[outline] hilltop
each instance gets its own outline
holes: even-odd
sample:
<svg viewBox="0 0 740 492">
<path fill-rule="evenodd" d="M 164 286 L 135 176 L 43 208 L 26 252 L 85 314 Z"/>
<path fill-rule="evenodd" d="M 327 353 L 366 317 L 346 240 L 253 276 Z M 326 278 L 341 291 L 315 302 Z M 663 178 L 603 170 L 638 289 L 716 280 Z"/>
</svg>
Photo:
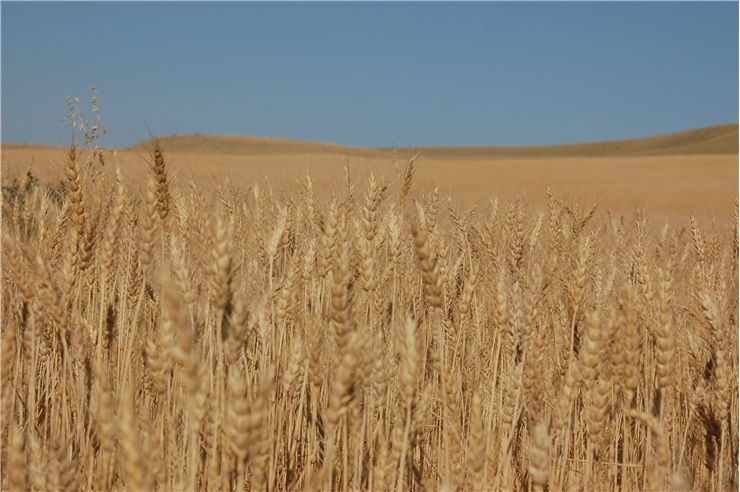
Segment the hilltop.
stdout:
<svg viewBox="0 0 740 492">
<path fill-rule="evenodd" d="M 726 123 L 660 135 L 638 138 L 579 143 L 534 146 L 439 146 L 422 148 L 426 158 L 474 158 L 479 159 L 502 158 L 543 158 L 566 157 L 619 157 L 671 155 L 738 154 L 738 123 Z"/>
<path fill-rule="evenodd" d="M 270 154 L 332 154 L 357 155 L 379 157 L 383 155 L 383 151 L 370 148 L 349 146 L 345 145 L 287 138 L 251 136 L 205 134 L 179 134 L 159 137 L 156 138 L 165 151 L 189 153 L 224 154 L 247 154 L 251 155 Z M 135 151 L 147 151 L 151 149 L 155 139 L 150 139 L 137 143 L 127 149 Z"/>
<path fill-rule="evenodd" d="M 627 157 L 673 155 L 703 155 L 738 154 L 738 123 L 725 123 L 654 136 L 626 139 L 550 145 L 510 146 L 430 146 L 413 148 L 428 159 L 497 159 L 587 157 Z M 314 154 L 372 158 L 390 158 L 395 153 L 404 156 L 413 149 L 402 147 L 360 147 L 314 141 L 273 137 L 207 134 L 196 133 L 161 136 L 157 138 L 165 151 L 192 154 L 231 155 L 310 155 Z M 25 150 L 48 151 L 59 150 L 64 147 L 44 144 L 4 144 L 2 150 Z M 120 151 L 147 152 L 153 148 L 154 139 L 147 139 Z"/>
<path fill-rule="evenodd" d="M 726 123 L 660 135 L 638 138 L 552 145 L 520 146 L 440 146 L 418 147 L 426 158 L 457 158 L 461 159 L 579 157 L 603 157 L 669 155 L 738 154 L 738 123 Z M 158 137 L 159 142 L 165 150 L 172 152 L 217 154 L 338 154 L 373 158 L 390 156 L 394 149 L 387 147 L 370 148 L 285 138 L 227 135 L 193 134 L 181 134 Z M 128 150 L 145 151 L 151 148 L 154 141 L 150 139 L 131 146 Z M 397 151 L 408 152 L 408 148 L 398 148 Z"/>
</svg>

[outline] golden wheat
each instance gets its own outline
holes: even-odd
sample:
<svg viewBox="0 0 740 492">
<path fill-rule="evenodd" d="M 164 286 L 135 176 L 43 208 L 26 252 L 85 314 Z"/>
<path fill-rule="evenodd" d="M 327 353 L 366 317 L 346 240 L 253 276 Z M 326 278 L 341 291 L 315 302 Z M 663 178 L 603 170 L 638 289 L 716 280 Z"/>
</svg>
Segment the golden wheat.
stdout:
<svg viewBox="0 0 740 492">
<path fill-rule="evenodd" d="M 547 189 L 547 210 L 530 210 L 523 195 L 507 205 L 494 200 L 487 211 L 465 210 L 452 197 L 416 192 L 411 185 L 419 156 L 412 154 L 399 178 L 369 175 L 364 201 L 355 198 L 353 175 L 346 168 L 337 193 L 317 194 L 308 175 L 293 191 L 278 183 L 240 188 L 223 182 L 215 192 L 168 177 L 165 153 L 156 146 L 145 187 L 99 171 L 95 149 L 72 145 L 65 165 L 68 193 L 57 201 L 44 183 L 29 185 L 30 192 L 5 199 L 2 238 L 2 490 L 338 490 L 680 490 L 725 491 L 738 487 L 738 349 L 737 204 L 709 227 L 691 216 L 679 227 L 652 223 L 644 212 L 618 218 L 594 204 L 570 203 Z M 437 213 L 442 200 L 449 214 Z"/>
</svg>

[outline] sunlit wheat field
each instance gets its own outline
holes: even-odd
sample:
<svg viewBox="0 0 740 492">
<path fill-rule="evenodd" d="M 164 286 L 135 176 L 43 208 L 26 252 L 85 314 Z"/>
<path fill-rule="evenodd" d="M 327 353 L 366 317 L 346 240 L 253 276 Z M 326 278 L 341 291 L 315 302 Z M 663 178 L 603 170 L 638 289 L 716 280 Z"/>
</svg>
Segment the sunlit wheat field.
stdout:
<svg viewBox="0 0 740 492">
<path fill-rule="evenodd" d="M 740 173 L 738 1 L 553 2 L 529 1 L 186 1 L 0 1 L 0 492 L 739 492 L 739 177 Z"/>
<path fill-rule="evenodd" d="M 151 141 L 128 153 L 101 149 L 94 135 L 81 144 L 49 151 L 53 157 L 30 163 L 3 149 L 2 289 L 2 490 L 259 491 L 484 491 L 649 490 L 724 491 L 738 488 L 738 255 L 737 154 L 684 156 L 534 159 L 494 164 L 482 175 L 455 171 L 421 152 L 399 149 L 374 157 L 326 155 L 316 175 L 322 154 L 283 156 L 284 168 L 269 166 L 270 156 L 244 158 L 223 173 L 193 165 L 196 154 L 168 153 L 163 141 Z M 662 199 L 633 173 L 683 159 L 689 178 L 677 178 L 672 199 Z M 579 188 L 566 175 L 587 169 L 589 162 L 604 165 L 601 180 L 586 171 Z M 696 162 L 713 162 L 722 170 L 702 186 Z M 460 170 L 484 168 L 486 164 L 461 158 Z M 239 156 L 211 155 L 211 161 L 236 162 Z"/>
</svg>

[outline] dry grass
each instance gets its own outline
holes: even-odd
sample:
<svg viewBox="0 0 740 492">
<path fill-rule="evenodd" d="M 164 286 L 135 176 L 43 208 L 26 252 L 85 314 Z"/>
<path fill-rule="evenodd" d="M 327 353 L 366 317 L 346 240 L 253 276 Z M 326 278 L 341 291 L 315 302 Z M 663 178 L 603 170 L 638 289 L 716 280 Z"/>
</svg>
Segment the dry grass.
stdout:
<svg viewBox="0 0 740 492">
<path fill-rule="evenodd" d="M 738 276 L 737 206 L 727 205 L 727 218 L 711 221 L 688 216 L 668 225 L 638 211 L 619 216 L 593 203 L 567 202 L 552 191 L 534 208 L 523 195 L 476 210 L 435 190 L 421 192 L 413 180 L 421 162 L 411 159 L 397 175 L 332 175 L 334 187 L 317 192 L 310 178 L 241 187 L 219 181 L 212 192 L 171 172 L 167 155 L 156 149 L 136 186 L 128 176 L 103 174 L 91 148 L 69 150 L 65 166 L 69 193 L 57 204 L 42 182 L 4 202 L 2 292 L 2 490 L 693 490 L 724 491 L 738 487 Z"/>
</svg>

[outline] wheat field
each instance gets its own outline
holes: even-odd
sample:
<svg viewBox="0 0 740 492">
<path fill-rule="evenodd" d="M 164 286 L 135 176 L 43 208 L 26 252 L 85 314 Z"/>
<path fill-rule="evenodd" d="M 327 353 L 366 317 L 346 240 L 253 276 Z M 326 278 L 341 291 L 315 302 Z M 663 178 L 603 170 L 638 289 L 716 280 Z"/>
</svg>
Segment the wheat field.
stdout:
<svg viewBox="0 0 740 492">
<path fill-rule="evenodd" d="M 718 221 L 689 215 L 667 224 L 638 209 L 616 215 L 598 203 L 574 201 L 548 189 L 534 207 L 524 194 L 474 210 L 453 194 L 414 186 L 418 157 L 410 154 L 399 176 L 381 172 L 358 178 L 349 170 L 336 176 L 334 188 L 316 190 L 309 174 L 298 182 L 218 183 L 212 190 L 172 174 L 167 155 L 158 146 L 149 152 L 142 186 L 102 163 L 96 146 L 72 146 L 67 150 L 64 186 L 28 178 L 3 194 L 2 257 L 2 490 L 259 491 L 408 491 L 733 490 L 738 488 L 738 235 L 737 201 Z"/>
</svg>

